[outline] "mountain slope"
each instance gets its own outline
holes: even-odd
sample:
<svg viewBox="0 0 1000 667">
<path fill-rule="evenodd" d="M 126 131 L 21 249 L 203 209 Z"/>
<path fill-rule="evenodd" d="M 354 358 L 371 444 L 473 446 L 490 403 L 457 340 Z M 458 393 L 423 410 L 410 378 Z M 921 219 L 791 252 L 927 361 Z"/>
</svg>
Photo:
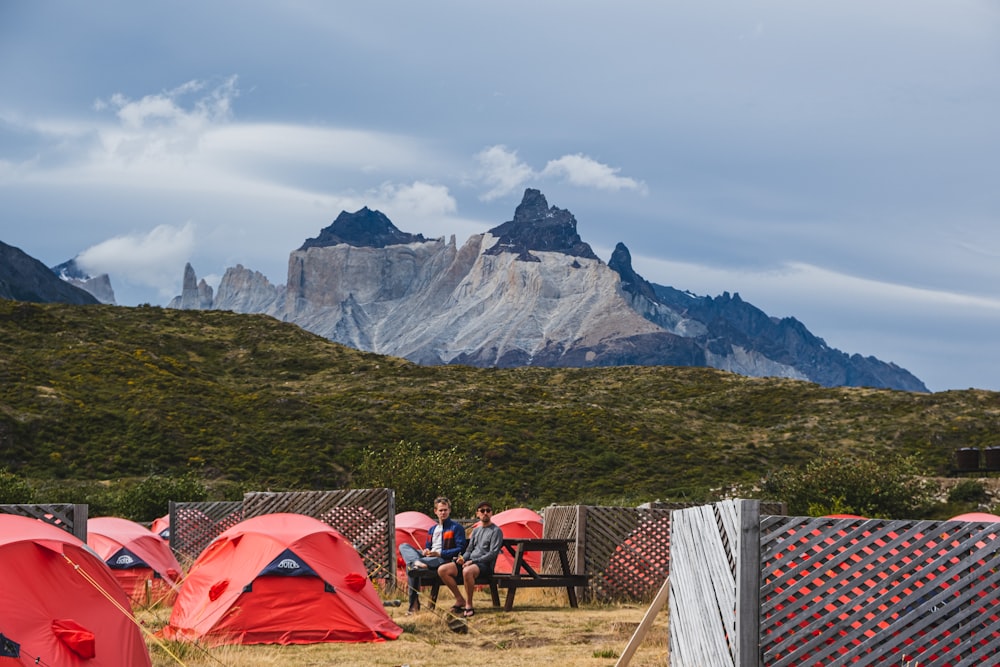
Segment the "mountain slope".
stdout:
<svg viewBox="0 0 1000 667">
<path fill-rule="evenodd" d="M 43 264 L 17 248 L 0 242 L 0 298 L 39 303 L 57 302 L 82 305 L 98 303 L 98 299 L 89 293 L 61 279 Z"/>
<path fill-rule="evenodd" d="M 98 480 L 150 474 L 194 472 L 207 478 L 252 483 L 253 488 L 348 488 L 366 447 L 383 449 L 405 439 L 433 449 L 457 448 L 476 469 L 478 493 L 506 505 L 684 498 L 697 500 L 734 483 L 756 484 L 768 471 L 839 453 L 878 459 L 893 454 L 914 455 L 928 474 L 949 472 L 955 448 L 994 446 L 1000 427 L 1000 393 L 970 390 L 935 394 L 837 387 L 777 378 L 749 378 L 704 367 L 517 368 L 431 367 L 350 349 L 270 317 L 210 311 L 0 302 L 0 467 L 25 476 Z"/>
</svg>

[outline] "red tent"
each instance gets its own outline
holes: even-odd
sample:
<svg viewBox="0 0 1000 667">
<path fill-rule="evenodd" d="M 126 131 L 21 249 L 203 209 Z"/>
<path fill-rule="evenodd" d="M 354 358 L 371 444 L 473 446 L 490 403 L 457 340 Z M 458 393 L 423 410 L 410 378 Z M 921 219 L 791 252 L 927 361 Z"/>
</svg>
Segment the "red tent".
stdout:
<svg viewBox="0 0 1000 667">
<path fill-rule="evenodd" d="M 170 534 L 170 515 L 168 514 L 153 520 L 150 530 L 165 540 L 169 540 Z"/>
<path fill-rule="evenodd" d="M 500 527 L 505 538 L 543 538 L 543 532 L 542 517 L 530 508 L 513 508 L 497 513 L 491 520 Z M 511 572 L 514 558 L 506 550 L 502 550 L 496 561 L 495 571 L 504 573 Z M 524 561 L 537 571 L 541 566 L 542 553 L 538 551 L 525 553 Z"/>
<path fill-rule="evenodd" d="M 201 640 L 209 644 L 300 644 L 324 642 L 366 642 L 397 638 L 403 632 L 387 615 L 357 551 L 339 532 L 315 518 L 294 514 L 280 513 L 248 518 L 222 533 L 198 556 L 182 584 L 168 624 L 161 633 L 168 639 Z"/>
<path fill-rule="evenodd" d="M 156 602 L 172 603 L 181 573 L 181 567 L 171 551 L 167 542 L 150 530 L 139 524 L 126 519 L 114 517 L 96 517 L 87 521 L 87 543 L 108 565 L 124 590 L 134 603 L 145 604 Z"/>
<path fill-rule="evenodd" d="M 405 565 L 398 551 L 400 545 L 409 544 L 419 550 L 423 549 L 428 535 L 428 529 L 438 521 L 419 511 L 409 511 L 396 514 L 394 519 L 395 529 L 395 537 L 397 553 L 397 580 L 406 581 Z"/>
<path fill-rule="evenodd" d="M 972 512 L 958 515 L 948 520 L 953 521 L 976 522 L 993 523 L 1000 523 L 1000 516 L 988 513 L 978 512 Z"/>
<path fill-rule="evenodd" d="M 151 664 L 146 644 L 132 617 L 128 599 L 109 569 L 82 541 L 62 529 L 31 518 L 0 513 L 0 565 L 5 573 L 0 594 L 0 665 L 58 665 L 68 667 L 147 667 Z"/>
</svg>

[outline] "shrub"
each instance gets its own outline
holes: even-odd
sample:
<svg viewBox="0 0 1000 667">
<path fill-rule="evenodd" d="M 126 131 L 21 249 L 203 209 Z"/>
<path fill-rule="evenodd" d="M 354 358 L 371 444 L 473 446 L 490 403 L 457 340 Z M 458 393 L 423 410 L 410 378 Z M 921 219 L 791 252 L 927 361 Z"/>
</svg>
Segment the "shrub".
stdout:
<svg viewBox="0 0 1000 667">
<path fill-rule="evenodd" d="M 136 521 L 150 521 L 168 512 L 170 501 L 181 502 L 195 502 L 207 500 L 207 489 L 201 480 L 190 474 L 178 477 L 153 475 L 144 479 L 134 486 L 123 490 L 120 494 L 118 512 L 124 517 Z"/>
<path fill-rule="evenodd" d="M 831 514 L 855 514 L 871 518 L 912 518 L 925 512 L 931 501 L 931 486 L 918 478 L 914 462 L 911 458 L 891 457 L 881 460 L 867 457 L 857 458 L 841 454 L 811 461 L 802 469 L 785 467 L 765 479 L 763 489 L 767 496 L 787 503 L 790 515 L 820 516 Z"/>
<path fill-rule="evenodd" d="M 947 498 L 948 502 L 969 503 L 986 503 L 989 499 L 989 495 L 985 486 L 981 481 L 968 479 L 958 482 L 949 492 Z"/>
<path fill-rule="evenodd" d="M 361 488 L 392 488 L 395 492 L 397 511 L 421 511 L 428 514 L 432 511 L 434 498 L 445 495 L 451 500 L 453 516 L 472 516 L 474 507 L 472 478 L 465 456 L 457 447 L 439 450 L 425 449 L 419 444 L 407 441 L 401 441 L 395 445 L 379 449 L 365 448 L 361 462 L 355 470 L 354 485 Z"/>
<path fill-rule="evenodd" d="M 34 502 L 34 489 L 28 482 L 17 475 L 9 472 L 7 468 L 0 468 L 0 503 L 5 504 L 25 504 Z"/>
</svg>

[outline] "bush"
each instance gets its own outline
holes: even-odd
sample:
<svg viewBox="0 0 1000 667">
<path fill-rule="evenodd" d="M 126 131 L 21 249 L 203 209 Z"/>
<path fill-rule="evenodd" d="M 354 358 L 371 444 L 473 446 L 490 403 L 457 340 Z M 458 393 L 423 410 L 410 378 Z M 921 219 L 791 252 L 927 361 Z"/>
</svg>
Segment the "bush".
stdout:
<svg viewBox="0 0 1000 667">
<path fill-rule="evenodd" d="M 949 492 L 947 498 L 948 502 L 965 503 L 986 503 L 989 499 L 989 495 L 984 484 L 977 480 L 967 480 L 959 481 Z"/>
<path fill-rule="evenodd" d="M 820 516 L 831 514 L 854 514 L 872 518 L 913 518 L 925 513 L 931 502 L 931 486 L 918 478 L 915 464 L 911 458 L 892 457 L 879 461 L 872 458 L 857 458 L 843 455 L 811 460 L 804 469 L 786 467 L 766 478 L 763 486 L 766 496 L 787 503 L 789 513 L 793 515 Z"/>
<path fill-rule="evenodd" d="M 7 468 L 0 468 L 0 504 L 28 504 L 34 502 L 34 489 L 28 482 L 17 475 L 9 472 Z"/>
<path fill-rule="evenodd" d="M 140 522 L 149 522 L 163 515 L 168 511 L 170 501 L 179 502 L 197 502 L 206 500 L 208 496 L 206 487 L 201 480 L 190 474 L 177 477 L 153 475 L 144 479 L 134 486 L 123 490 L 119 497 L 118 513 L 125 518 Z"/>
<path fill-rule="evenodd" d="M 421 445 L 407 441 L 401 441 L 395 445 L 378 450 L 370 448 L 364 449 L 362 461 L 355 470 L 354 485 L 360 488 L 390 488 L 395 491 L 396 511 L 420 511 L 426 513 L 432 512 L 434 499 L 439 496 L 448 497 L 452 503 L 452 514 L 457 517 L 473 515 L 474 505 L 477 501 L 473 496 L 472 476 L 464 454 L 456 447 L 440 450 L 425 449 Z"/>
</svg>

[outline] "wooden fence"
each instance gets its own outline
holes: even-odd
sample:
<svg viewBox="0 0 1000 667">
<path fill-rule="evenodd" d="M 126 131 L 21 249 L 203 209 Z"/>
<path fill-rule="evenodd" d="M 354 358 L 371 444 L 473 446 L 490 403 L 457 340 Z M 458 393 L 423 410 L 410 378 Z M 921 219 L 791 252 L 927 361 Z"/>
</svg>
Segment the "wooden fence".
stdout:
<svg viewBox="0 0 1000 667">
<path fill-rule="evenodd" d="M 640 507 L 594 506 L 551 506 L 543 510 L 544 538 L 570 539 L 575 545 L 570 551 L 570 563 L 573 573 L 591 575 L 589 588 L 578 592 L 584 599 L 604 601 L 649 601 L 658 591 L 669 573 L 671 557 L 671 515 L 673 510 L 699 506 L 694 503 L 666 503 L 659 502 Z M 543 560 L 543 567 L 556 569 L 545 571 L 559 571 L 555 554 L 547 554 L 548 560 Z M 783 503 L 767 503 L 766 507 L 775 513 L 784 513 Z"/>
<path fill-rule="evenodd" d="M 835 519 L 762 515 L 756 501 L 729 501 L 672 513 L 672 569 L 670 579 L 670 662 L 671 666 L 774 667 L 809 665 L 894 665 L 967 667 L 1000 664 L 1000 523 Z"/>
<path fill-rule="evenodd" d="M 89 505 L 85 504 L 0 504 L 0 513 L 13 514 L 38 519 L 61 528 L 74 535 L 82 541 L 87 542 L 87 526 Z"/>
<path fill-rule="evenodd" d="M 170 503 L 170 545 L 184 566 L 189 566 L 207 545 L 224 531 L 245 519 L 266 514 L 287 512 L 311 516 L 335 528 L 349 540 L 364 560 L 370 577 L 384 580 L 391 586 L 395 576 L 395 559 L 394 492 L 390 489 L 362 489 L 358 490 L 307 491 L 295 492 L 253 492 L 245 494 L 242 501 L 218 502 Z"/>
</svg>

